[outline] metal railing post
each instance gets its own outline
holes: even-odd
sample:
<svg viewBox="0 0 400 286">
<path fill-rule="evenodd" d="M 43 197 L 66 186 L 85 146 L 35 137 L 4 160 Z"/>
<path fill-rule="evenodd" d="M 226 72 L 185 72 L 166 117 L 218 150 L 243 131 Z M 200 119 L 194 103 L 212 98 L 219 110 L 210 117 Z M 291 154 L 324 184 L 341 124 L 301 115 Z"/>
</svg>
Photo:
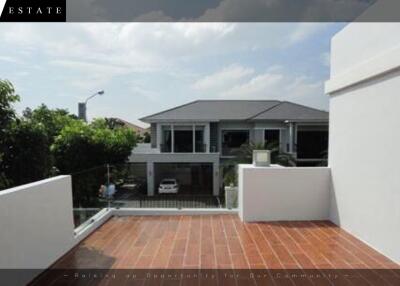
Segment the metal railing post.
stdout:
<svg viewBox="0 0 400 286">
<path fill-rule="evenodd" d="M 110 178 L 110 171 L 109 164 L 106 164 L 107 172 L 107 197 L 108 205 L 108 209 L 110 209 L 111 205 L 111 196 L 109 194 Z"/>
</svg>

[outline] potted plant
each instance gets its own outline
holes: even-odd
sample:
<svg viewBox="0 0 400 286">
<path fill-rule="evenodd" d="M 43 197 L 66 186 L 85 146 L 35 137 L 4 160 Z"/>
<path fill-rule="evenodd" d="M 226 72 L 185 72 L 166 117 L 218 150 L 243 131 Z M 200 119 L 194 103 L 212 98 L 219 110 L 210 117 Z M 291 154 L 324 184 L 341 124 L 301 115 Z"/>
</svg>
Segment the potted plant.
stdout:
<svg viewBox="0 0 400 286">
<path fill-rule="evenodd" d="M 236 168 L 230 168 L 226 173 L 224 177 L 225 198 L 226 208 L 230 209 L 235 208 L 237 208 L 238 200 L 238 196 L 237 177 L 237 173 Z"/>
</svg>

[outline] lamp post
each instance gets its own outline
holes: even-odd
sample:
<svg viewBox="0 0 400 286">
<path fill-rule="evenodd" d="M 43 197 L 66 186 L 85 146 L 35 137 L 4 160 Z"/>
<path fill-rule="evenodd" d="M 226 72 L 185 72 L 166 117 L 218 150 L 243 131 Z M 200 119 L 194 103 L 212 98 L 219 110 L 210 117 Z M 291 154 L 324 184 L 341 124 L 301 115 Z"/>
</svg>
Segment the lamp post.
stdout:
<svg viewBox="0 0 400 286">
<path fill-rule="evenodd" d="M 84 120 L 86 123 L 87 119 L 86 114 L 86 110 L 87 102 L 94 97 L 98 95 L 102 95 L 104 94 L 104 90 L 101 90 L 97 92 L 90 96 L 83 102 L 78 103 L 78 118 Z"/>
</svg>

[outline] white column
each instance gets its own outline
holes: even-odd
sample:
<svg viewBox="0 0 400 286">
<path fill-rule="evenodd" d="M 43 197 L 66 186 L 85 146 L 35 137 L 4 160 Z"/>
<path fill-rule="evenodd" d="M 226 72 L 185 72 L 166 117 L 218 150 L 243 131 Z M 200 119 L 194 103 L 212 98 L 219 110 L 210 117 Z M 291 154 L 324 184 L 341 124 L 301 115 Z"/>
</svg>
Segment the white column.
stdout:
<svg viewBox="0 0 400 286">
<path fill-rule="evenodd" d="M 220 176 L 219 163 L 214 162 L 213 165 L 213 195 L 215 196 L 219 196 L 220 188 Z"/>
<path fill-rule="evenodd" d="M 195 147 L 196 146 L 195 143 L 196 138 L 195 137 L 195 124 L 193 124 L 192 127 L 192 132 L 193 140 L 192 145 L 193 149 L 192 152 L 194 153 L 196 152 Z"/>
<path fill-rule="evenodd" d="M 294 137 L 294 123 L 290 122 L 289 125 L 289 153 L 293 153 L 293 149 Z"/>
<path fill-rule="evenodd" d="M 157 133 L 157 137 L 156 141 L 157 143 L 157 147 L 161 152 L 161 146 L 163 138 L 162 137 L 162 125 L 158 123 L 156 125 Z"/>
<path fill-rule="evenodd" d="M 174 126 L 175 125 L 171 124 L 171 152 L 174 153 Z"/>
<path fill-rule="evenodd" d="M 153 196 L 154 194 L 154 162 L 147 162 L 147 195 L 149 196 Z"/>
<path fill-rule="evenodd" d="M 205 150 L 208 154 L 210 151 L 210 123 L 207 123 L 205 126 L 203 142 L 206 146 L 206 150 Z"/>
</svg>

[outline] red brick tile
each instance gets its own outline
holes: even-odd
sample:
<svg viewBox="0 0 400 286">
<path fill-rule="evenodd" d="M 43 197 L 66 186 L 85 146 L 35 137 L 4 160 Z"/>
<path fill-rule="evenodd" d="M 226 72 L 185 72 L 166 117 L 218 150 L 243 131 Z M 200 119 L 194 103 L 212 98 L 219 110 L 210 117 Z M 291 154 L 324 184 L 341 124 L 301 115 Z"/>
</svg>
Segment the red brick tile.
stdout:
<svg viewBox="0 0 400 286">
<path fill-rule="evenodd" d="M 169 268 L 226 268 L 245 269 L 250 267 L 260 269 L 267 267 L 271 269 L 313 268 L 322 269 L 336 268 L 363 269 L 378 269 L 400 268 L 400 266 L 331 223 L 323 221 L 242 223 L 236 215 L 203 215 L 199 216 L 140 216 L 112 218 L 57 262 L 53 268 Z M 383 280 L 376 270 L 359 280 L 360 283 L 368 278 L 375 282 L 391 282 Z"/>
</svg>

